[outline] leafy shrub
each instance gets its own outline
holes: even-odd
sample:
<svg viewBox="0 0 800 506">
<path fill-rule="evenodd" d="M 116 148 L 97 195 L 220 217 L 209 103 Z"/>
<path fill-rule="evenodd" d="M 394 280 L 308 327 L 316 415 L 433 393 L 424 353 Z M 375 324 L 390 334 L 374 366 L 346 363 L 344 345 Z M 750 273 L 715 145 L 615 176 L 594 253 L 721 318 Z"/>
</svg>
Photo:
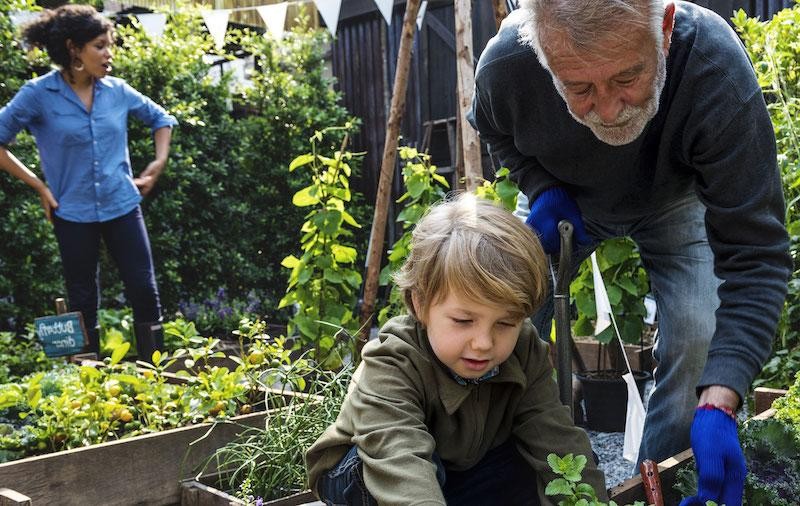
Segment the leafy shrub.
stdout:
<svg viewBox="0 0 800 506">
<path fill-rule="evenodd" d="M 748 17 L 743 10 L 737 11 L 733 18 L 733 24 L 739 33 L 754 64 L 759 83 L 764 93 L 774 128 L 778 150 L 778 162 L 783 178 L 784 191 L 787 204 L 786 223 L 790 238 L 790 251 L 794 264 L 786 302 L 778 328 L 778 334 L 774 344 L 774 353 L 757 384 L 782 388 L 792 383 L 791 372 L 797 370 L 797 365 L 800 361 L 800 119 L 800 47 L 797 43 L 800 38 L 800 4 L 781 11 L 768 21 L 762 22 Z"/>
<path fill-rule="evenodd" d="M 177 11 L 170 12 L 164 35 L 157 41 L 151 40 L 134 18 L 120 18 L 114 60 L 115 73 L 178 117 L 180 124 L 174 132 L 169 164 L 152 193 L 142 203 L 152 246 L 162 303 L 166 313 L 176 312 L 182 302 L 186 304 L 212 298 L 221 287 L 233 302 L 255 297 L 267 317 L 285 320 L 288 314 L 274 310 L 286 287 L 286 274 L 279 265 L 284 256 L 296 239 L 285 231 L 299 229 L 304 220 L 303 211 L 291 206 L 291 197 L 304 183 L 303 178 L 287 172 L 288 162 L 304 151 L 307 139 L 316 131 L 344 121 L 347 114 L 324 71 L 324 57 L 329 37 L 326 32 L 296 27 L 279 43 L 248 30 L 229 34 L 230 47 L 253 55 L 256 62 L 251 88 L 233 89 L 227 76 L 216 82 L 208 76 L 209 67 L 202 56 L 215 51 L 197 10 L 179 2 Z M 49 312 L 54 297 L 65 295 L 57 246 L 35 193 L 8 175 L 0 177 L 0 234 L 14 239 L 0 243 L 0 325 L 20 328 L 35 317 Z M 14 0 L 0 5 L 0 84 L 0 99 L 4 104 L 34 72 L 15 40 L 6 14 L 12 9 L 32 4 L 29 0 Z M 138 174 L 153 157 L 151 132 L 135 120 L 130 123 L 129 142 L 133 171 Z M 104 256 L 101 266 L 103 301 L 124 301 L 117 273 Z M 33 170 L 38 171 L 38 158 L 31 136 L 21 133 L 12 151 Z M 353 210 L 355 217 L 365 214 L 362 209 Z M 354 196 L 356 206 L 366 207 Z"/>
</svg>

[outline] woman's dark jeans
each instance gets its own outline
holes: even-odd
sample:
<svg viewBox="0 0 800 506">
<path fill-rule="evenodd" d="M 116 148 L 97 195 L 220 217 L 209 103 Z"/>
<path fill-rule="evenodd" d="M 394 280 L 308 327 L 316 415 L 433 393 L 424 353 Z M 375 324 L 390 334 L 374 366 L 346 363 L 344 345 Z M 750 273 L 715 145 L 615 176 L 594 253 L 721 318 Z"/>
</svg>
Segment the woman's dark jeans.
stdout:
<svg viewBox="0 0 800 506">
<path fill-rule="evenodd" d="M 98 352 L 99 346 L 99 332 L 97 328 L 97 312 L 99 301 L 99 285 L 98 281 L 100 245 L 102 239 L 118 269 L 125 288 L 126 297 L 132 307 L 135 323 L 159 322 L 161 318 L 161 309 L 148 236 L 140 207 L 138 205 L 134 210 L 118 218 L 104 222 L 80 223 L 68 221 L 54 216 L 54 230 L 59 245 L 70 311 L 81 311 L 90 341 L 90 351 Z"/>
<path fill-rule="evenodd" d="M 536 472 L 518 452 L 514 443 L 509 441 L 490 451 L 473 467 L 464 471 L 448 470 L 436 454 L 432 457 L 437 469 L 436 475 L 447 503 L 451 505 L 470 505 L 483 506 L 491 504 L 503 504 L 529 506 L 539 506 Z M 324 502 L 328 505 L 374 506 L 378 504 L 367 489 L 363 479 L 363 464 L 357 452 L 357 447 L 353 446 L 337 465 L 320 479 L 319 491 Z"/>
</svg>

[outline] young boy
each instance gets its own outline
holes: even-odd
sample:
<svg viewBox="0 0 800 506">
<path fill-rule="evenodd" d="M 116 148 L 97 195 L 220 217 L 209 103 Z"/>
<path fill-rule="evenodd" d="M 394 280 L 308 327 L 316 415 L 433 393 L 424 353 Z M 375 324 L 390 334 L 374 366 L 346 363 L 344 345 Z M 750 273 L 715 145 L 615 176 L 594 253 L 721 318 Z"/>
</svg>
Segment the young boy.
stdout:
<svg viewBox="0 0 800 506">
<path fill-rule="evenodd" d="M 584 454 L 589 462 L 582 476 L 605 499 L 604 475 L 594 467 L 588 435 L 574 426 L 568 409 L 560 404 L 547 347 L 525 316 L 534 313 L 546 294 L 546 259 L 539 242 L 530 229 L 510 213 L 468 193 L 434 207 L 417 225 L 413 233 L 411 254 L 394 280 L 403 293 L 410 315 L 393 318 L 382 328 L 378 339 L 368 342 L 362 353 L 363 359 L 338 418 L 306 453 L 311 488 L 325 504 L 479 505 L 502 504 L 551 504 L 543 492 L 547 482 L 555 478 L 546 461 L 547 454 Z"/>
</svg>

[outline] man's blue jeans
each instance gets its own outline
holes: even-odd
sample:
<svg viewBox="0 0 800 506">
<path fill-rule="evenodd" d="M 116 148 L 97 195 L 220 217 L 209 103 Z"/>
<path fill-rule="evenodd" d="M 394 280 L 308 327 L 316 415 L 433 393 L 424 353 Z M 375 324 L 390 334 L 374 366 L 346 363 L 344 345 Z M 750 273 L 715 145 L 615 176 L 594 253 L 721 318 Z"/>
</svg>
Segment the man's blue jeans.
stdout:
<svg viewBox="0 0 800 506">
<path fill-rule="evenodd" d="M 659 331 L 653 354 L 658 364 L 655 373 L 655 387 L 649 401 L 639 460 L 650 459 L 659 462 L 690 447 L 690 427 L 697 402 L 696 387 L 705 365 L 708 348 L 715 329 L 715 312 L 719 305 L 717 290 L 721 282 L 713 273 L 713 255 L 708 243 L 704 219 L 705 207 L 693 194 L 668 205 L 651 216 L 620 223 L 598 222 L 585 217 L 584 221 L 587 231 L 597 242 L 577 251 L 572 260 L 576 270 L 602 240 L 615 237 L 630 236 L 637 244 L 657 302 Z M 542 336 L 550 336 L 550 325 L 553 315 L 553 305 L 551 297 L 533 319 Z"/>
<path fill-rule="evenodd" d="M 518 452 L 515 445 L 511 440 L 491 450 L 477 464 L 466 471 L 448 470 L 435 453 L 432 457 L 437 469 L 436 475 L 448 504 L 481 506 L 491 504 L 511 504 L 525 506 L 539 506 L 536 473 Z M 337 465 L 321 478 L 318 488 L 322 499 L 327 505 L 374 506 L 378 503 L 368 491 L 363 478 L 363 464 L 357 452 L 357 447 L 353 446 Z"/>
<path fill-rule="evenodd" d="M 99 298 L 98 270 L 101 237 L 118 269 L 125 288 L 126 296 L 133 309 L 134 320 L 137 324 L 142 323 L 158 322 L 161 318 L 161 307 L 155 276 L 149 240 L 140 207 L 138 206 L 127 214 L 106 222 L 78 223 L 54 217 L 54 231 L 59 244 L 70 310 L 82 312 L 90 343 L 90 351 L 98 352 L 99 346 L 99 333 L 97 327 L 97 313 Z"/>
</svg>

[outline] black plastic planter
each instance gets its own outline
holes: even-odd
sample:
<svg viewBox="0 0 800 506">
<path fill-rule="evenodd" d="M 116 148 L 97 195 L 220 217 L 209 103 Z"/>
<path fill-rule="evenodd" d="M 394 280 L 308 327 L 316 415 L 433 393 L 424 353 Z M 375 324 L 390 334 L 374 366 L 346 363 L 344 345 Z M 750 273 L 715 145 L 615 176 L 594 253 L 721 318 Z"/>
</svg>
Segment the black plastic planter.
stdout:
<svg viewBox="0 0 800 506">
<path fill-rule="evenodd" d="M 623 432 L 625 428 L 628 395 L 626 385 L 620 374 L 613 370 L 603 370 L 601 371 L 589 371 L 582 373 L 576 373 L 576 377 L 581 381 L 587 425 L 587 429 L 603 432 Z M 643 371 L 632 371 L 640 396 L 643 397 L 646 382 L 651 379 L 651 373 Z"/>
</svg>

